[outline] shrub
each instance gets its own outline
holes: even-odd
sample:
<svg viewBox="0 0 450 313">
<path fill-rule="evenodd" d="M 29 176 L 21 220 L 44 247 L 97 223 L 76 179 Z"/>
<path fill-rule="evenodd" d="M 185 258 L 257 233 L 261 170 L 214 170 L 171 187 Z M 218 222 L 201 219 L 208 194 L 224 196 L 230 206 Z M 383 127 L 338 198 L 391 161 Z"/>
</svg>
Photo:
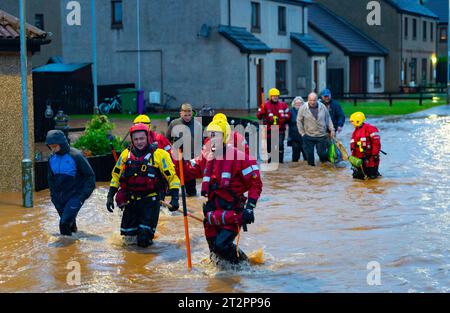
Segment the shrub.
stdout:
<svg viewBox="0 0 450 313">
<path fill-rule="evenodd" d="M 73 146 L 78 149 L 82 150 L 86 155 L 102 155 L 111 153 L 111 143 L 118 154 L 124 149 L 120 144 L 120 138 L 111 134 L 111 131 L 115 128 L 114 124 L 110 122 L 107 116 L 101 115 L 97 115 L 92 118 L 90 122 L 87 123 L 85 133 L 75 142 Z"/>
</svg>

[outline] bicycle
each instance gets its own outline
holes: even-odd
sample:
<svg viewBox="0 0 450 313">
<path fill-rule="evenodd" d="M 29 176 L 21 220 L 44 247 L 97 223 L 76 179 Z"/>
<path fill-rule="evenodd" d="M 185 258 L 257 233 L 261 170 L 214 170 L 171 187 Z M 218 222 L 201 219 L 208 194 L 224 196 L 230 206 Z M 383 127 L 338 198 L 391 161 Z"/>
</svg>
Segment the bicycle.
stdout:
<svg viewBox="0 0 450 313">
<path fill-rule="evenodd" d="M 104 115 L 106 115 L 113 111 L 121 112 L 121 106 L 120 97 L 121 96 L 117 95 L 112 98 L 105 98 L 103 102 L 99 105 L 99 112 Z"/>
</svg>

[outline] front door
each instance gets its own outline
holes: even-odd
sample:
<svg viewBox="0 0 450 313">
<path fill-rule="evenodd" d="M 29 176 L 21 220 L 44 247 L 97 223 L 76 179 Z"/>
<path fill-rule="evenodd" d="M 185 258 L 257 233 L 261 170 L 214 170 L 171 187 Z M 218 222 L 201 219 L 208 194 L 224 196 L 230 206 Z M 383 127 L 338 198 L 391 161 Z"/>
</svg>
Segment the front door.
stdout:
<svg viewBox="0 0 450 313">
<path fill-rule="evenodd" d="M 263 76 L 263 59 L 258 59 L 258 62 L 256 68 L 256 79 L 257 85 L 256 89 L 257 93 L 257 105 L 260 106 L 264 100 L 262 93 L 264 92 L 263 85 L 264 87 Z"/>
<path fill-rule="evenodd" d="M 350 93 L 361 93 L 366 91 L 367 73 L 367 57 L 350 57 Z"/>
</svg>

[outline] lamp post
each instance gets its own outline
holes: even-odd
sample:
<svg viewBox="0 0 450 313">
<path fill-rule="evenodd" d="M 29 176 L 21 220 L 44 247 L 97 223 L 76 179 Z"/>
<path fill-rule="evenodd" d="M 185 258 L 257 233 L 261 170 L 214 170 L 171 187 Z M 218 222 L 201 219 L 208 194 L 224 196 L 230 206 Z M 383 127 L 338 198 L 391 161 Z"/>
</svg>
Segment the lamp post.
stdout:
<svg viewBox="0 0 450 313">
<path fill-rule="evenodd" d="M 23 205 L 25 208 L 29 208 L 33 207 L 33 195 L 32 162 L 30 158 L 28 131 L 29 126 L 28 123 L 28 103 L 27 80 L 27 62 L 26 31 L 26 25 L 25 21 L 26 17 L 25 12 L 25 0 L 20 0 L 20 45 L 21 67 L 21 83 L 22 105 L 22 142 L 23 148 L 22 171 L 22 195 Z"/>
</svg>

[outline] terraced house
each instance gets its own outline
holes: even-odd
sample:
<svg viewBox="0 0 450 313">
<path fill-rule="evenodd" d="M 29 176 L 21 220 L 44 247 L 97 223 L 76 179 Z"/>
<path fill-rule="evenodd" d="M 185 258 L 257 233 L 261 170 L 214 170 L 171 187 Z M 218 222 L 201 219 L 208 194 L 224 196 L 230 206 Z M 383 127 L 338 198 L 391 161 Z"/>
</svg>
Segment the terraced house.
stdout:
<svg viewBox="0 0 450 313">
<path fill-rule="evenodd" d="M 385 92 L 398 92 L 406 87 L 423 86 L 436 82 L 434 74 L 436 51 L 436 33 L 438 17 L 424 5 L 425 1 L 421 0 L 379 0 L 381 21 L 381 25 L 368 25 L 366 17 L 371 11 L 366 8 L 370 0 L 315 0 L 320 4 L 341 17 L 370 37 L 389 51 L 385 61 Z"/>
</svg>

